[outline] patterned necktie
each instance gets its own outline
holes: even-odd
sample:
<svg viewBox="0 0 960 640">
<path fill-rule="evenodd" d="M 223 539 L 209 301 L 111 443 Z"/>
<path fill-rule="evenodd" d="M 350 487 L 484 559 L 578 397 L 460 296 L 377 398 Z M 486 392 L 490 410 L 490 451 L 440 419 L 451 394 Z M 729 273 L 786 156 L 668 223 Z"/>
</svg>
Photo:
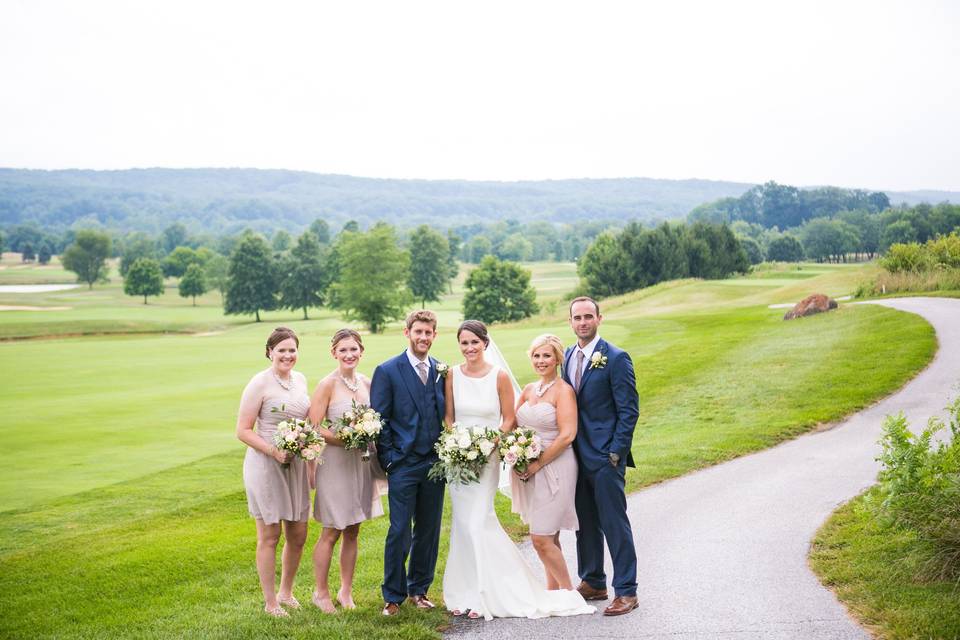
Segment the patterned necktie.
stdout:
<svg viewBox="0 0 960 640">
<path fill-rule="evenodd" d="M 426 363 L 420 361 L 417 366 L 417 370 L 422 383 L 425 385 L 427 384 L 428 369 Z"/>
<path fill-rule="evenodd" d="M 578 349 L 577 352 L 577 362 L 574 379 L 574 386 L 576 391 L 579 392 L 580 388 L 583 367 L 584 361 L 585 356 L 583 351 Z"/>
</svg>

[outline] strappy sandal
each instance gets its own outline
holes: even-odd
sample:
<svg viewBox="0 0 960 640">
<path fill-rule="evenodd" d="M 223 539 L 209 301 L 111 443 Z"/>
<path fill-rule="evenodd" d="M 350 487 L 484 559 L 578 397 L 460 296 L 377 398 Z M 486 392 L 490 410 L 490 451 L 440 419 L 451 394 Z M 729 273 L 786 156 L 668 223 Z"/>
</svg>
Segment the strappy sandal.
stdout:
<svg viewBox="0 0 960 640">
<path fill-rule="evenodd" d="M 289 606 L 293 609 L 300 609 L 301 605 L 297 599 L 291 594 L 289 597 L 285 598 L 278 597 L 278 604 Z"/>
<path fill-rule="evenodd" d="M 274 617 L 279 618 L 289 617 L 289 613 L 285 610 L 278 604 L 276 607 L 272 608 L 265 606 L 264 609 L 265 613 Z"/>
<path fill-rule="evenodd" d="M 330 605 L 328 609 L 320 598 L 318 592 L 313 591 L 311 598 L 312 603 L 324 613 L 331 614 L 337 613 L 336 609 L 332 601 L 328 598 Z"/>
<path fill-rule="evenodd" d="M 472 610 L 468 610 L 467 614 L 466 614 L 468 619 L 476 620 L 481 618 L 482 614 L 476 611 Z"/>
</svg>

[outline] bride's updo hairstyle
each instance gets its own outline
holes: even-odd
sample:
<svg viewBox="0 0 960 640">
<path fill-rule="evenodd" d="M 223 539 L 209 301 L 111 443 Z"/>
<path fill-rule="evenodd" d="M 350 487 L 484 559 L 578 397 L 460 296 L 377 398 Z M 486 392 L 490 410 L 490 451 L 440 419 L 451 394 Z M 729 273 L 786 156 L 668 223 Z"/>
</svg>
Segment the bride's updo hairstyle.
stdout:
<svg viewBox="0 0 960 640">
<path fill-rule="evenodd" d="M 342 328 L 333 335 L 331 339 L 331 351 L 335 351 L 337 346 L 342 340 L 349 339 L 356 341 L 360 349 L 361 353 L 364 351 L 364 347 L 361 336 L 357 331 L 347 328 Z"/>
<path fill-rule="evenodd" d="M 474 334 L 483 341 L 485 347 L 489 345 L 490 340 L 488 334 L 487 327 L 480 320 L 465 320 L 459 327 L 457 331 L 457 336 L 458 342 L 462 332 L 466 330 Z"/>
<path fill-rule="evenodd" d="M 295 332 L 291 329 L 281 326 L 273 330 L 266 342 L 265 356 L 269 359 L 271 350 L 275 348 L 279 343 L 287 339 L 293 339 L 299 348 L 299 339 Z"/>
<path fill-rule="evenodd" d="M 533 352 L 543 346 L 547 346 L 551 347 L 557 362 L 560 366 L 563 362 L 563 345 L 559 338 L 552 334 L 543 334 L 533 339 L 527 351 L 528 358 L 532 358 Z"/>
</svg>

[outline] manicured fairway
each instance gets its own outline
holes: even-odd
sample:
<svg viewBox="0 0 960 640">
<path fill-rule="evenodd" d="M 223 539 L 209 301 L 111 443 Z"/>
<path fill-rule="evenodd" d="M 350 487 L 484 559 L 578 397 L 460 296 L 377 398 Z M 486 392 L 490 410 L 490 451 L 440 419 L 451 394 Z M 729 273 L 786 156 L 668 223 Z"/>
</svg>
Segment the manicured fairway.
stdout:
<svg viewBox="0 0 960 640">
<path fill-rule="evenodd" d="M 269 312 L 260 325 L 222 316 L 214 293 L 196 310 L 172 292 L 145 308 L 110 286 L 75 293 L 74 311 L 37 312 L 37 325 L 18 316 L 29 312 L 0 312 L 0 332 L 64 333 L 77 323 L 125 318 L 140 327 L 155 323 L 179 330 L 194 326 L 213 335 L 149 335 L 8 341 L 0 344 L 0 406 L 5 444 L 0 459 L 0 637 L 353 637 L 433 638 L 445 614 L 421 614 L 406 607 L 398 620 L 383 621 L 378 614 L 385 517 L 364 526 L 356 597 L 361 610 L 325 617 L 309 606 L 286 621 L 263 617 L 253 564 L 254 526 L 247 515 L 240 474 L 243 449 L 233 436 L 236 405 L 242 387 L 252 373 L 266 366 L 261 346 L 270 328 L 283 321 L 302 335 L 300 365 L 312 385 L 332 367 L 327 337 L 344 323 L 326 310 L 313 310 L 307 323 L 288 312 Z M 853 290 L 865 268 L 810 266 L 809 277 L 797 277 L 795 271 L 765 272 L 731 282 L 674 282 L 605 302 L 602 334 L 634 355 L 641 398 L 641 418 L 633 446 L 638 467 L 627 475 L 631 489 L 764 447 L 860 408 L 901 385 L 931 358 L 936 344 L 929 326 L 919 318 L 880 307 L 845 306 L 832 314 L 786 323 L 766 304 L 794 300 L 817 290 L 838 296 Z M 512 326 L 493 327 L 493 335 L 522 383 L 533 378 L 523 352 L 532 337 L 549 330 L 570 341 L 562 302 L 556 311 Z M 433 353 L 445 361 L 458 361 L 453 332 L 459 317 L 460 286 L 440 304 L 441 332 Z M 547 304 L 575 286 L 569 265 L 534 265 L 535 285 L 542 280 Z M 364 372 L 405 347 L 396 325 L 380 336 L 365 336 Z M 313 581 L 309 553 L 304 558 L 296 595 L 307 603 Z M 515 533 L 522 530 L 505 501 L 499 504 L 502 519 Z"/>
</svg>

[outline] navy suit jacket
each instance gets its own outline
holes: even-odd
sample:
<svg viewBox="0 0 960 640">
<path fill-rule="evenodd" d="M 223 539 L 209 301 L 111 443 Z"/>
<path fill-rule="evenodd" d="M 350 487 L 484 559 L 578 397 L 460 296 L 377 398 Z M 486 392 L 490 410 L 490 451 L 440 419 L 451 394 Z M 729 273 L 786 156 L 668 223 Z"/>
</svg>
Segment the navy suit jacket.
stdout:
<svg viewBox="0 0 960 640">
<path fill-rule="evenodd" d="M 432 418 L 441 426 L 445 415 L 444 380 L 437 375 L 436 360 L 431 357 L 427 384 L 435 385 L 436 399 L 435 406 L 426 406 L 418 389 L 423 384 L 419 376 L 410 363 L 405 352 L 383 363 L 376 368 L 372 378 L 370 395 L 372 408 L 381 415 L 383 427 L 378 440 L 378 455 L 382 468 L 387 471 L 410 454 L 419 429 L 428 428 Z M 429 425 L 421 427 L 425 422 Z"/>
<path fill-rule="evenodd" d="M 617 453 L 621 460 L 621 465 L 634 466 L 631 449 L 634 431 L 639 415 L 639 401 L 633 364 L 628 353 L 605 341 L 601 337 L 594 351 L 606 357 L 607 361 L 603 367 L 591 367 L 589 361 L 583 374 L 577 395 L 578 407 L 578 429 L 575 441 L 575 450 L 582 466 L 588 471 L 594 471 L 609 463 L 609 452 Z M 576 363 L 573 357 L 574 347 L 566 349 L 564 357 L 564 379 L 573 386 L 573 373 Z"/>
</svg>

